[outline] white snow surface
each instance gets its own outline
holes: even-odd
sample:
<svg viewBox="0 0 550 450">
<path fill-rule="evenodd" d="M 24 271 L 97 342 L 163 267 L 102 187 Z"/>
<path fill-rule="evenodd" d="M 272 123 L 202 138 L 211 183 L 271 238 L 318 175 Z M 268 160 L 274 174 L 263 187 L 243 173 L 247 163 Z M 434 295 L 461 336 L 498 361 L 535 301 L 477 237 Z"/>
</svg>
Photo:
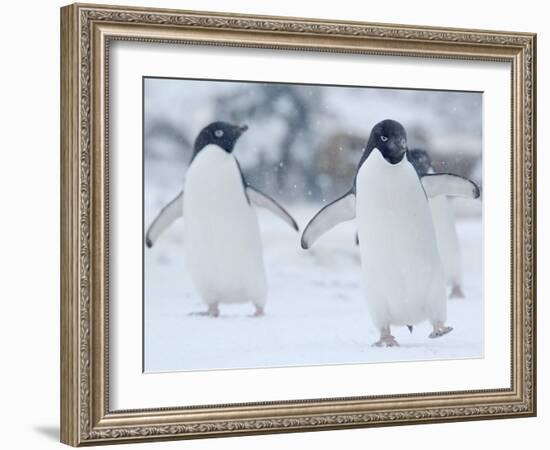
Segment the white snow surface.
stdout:
<svg viewBox="0 0 550 450">
<path fill-rule="evenodd" d="M 299 235 L 268 211 L 258 210 L 268 284 L 268 296 L 265 316 L 260 318 L 248 317 L 255 310 L 252 304 L 220 305 L 221 315 L 217 318 L 189 315 L 206 308 L 193 288 L 183 250 L 185 219 L 179 220 L 159 239 L 154 248 L 144 250 L 144 367 L 146 372 L 297 366 L 468 358 L 483 357 L 482 242 L 482 228 L 480 216 L 459 217 L 457 227 L 463 258 L 465 300 L 448 300 L 448 323 L 454 327 L 454 332 L 438 339 L 429 339 L 430 325 L 426 322 L 416 326 L 412 334 L 404 327 L 393 327 L 392 332 L 401 345 L 396 348 L 375 348 L 370 345 L 378 339 L 378 332 L 370 321 L 362 288 L 359 250 L 355 243 L 355 221 L 341 224 L 320 238 L 309 251 L 300 249 Z M 163 198 L 166 190 L 151 190 L 146 197 L 145 222 L 146 227 L 168 198 Z M 319 205 L 285 205 L 303 229 Z"/>
</svg>

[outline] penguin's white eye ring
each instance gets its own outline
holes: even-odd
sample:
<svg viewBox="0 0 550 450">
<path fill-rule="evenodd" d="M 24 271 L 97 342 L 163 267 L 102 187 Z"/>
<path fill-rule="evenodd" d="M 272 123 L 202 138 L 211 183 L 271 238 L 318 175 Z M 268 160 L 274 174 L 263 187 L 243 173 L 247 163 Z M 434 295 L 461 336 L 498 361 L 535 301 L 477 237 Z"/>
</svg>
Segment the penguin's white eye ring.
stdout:
<svg viewBox="0 0 550 450">
<path fill-rule="evenodd" d="M 215 131 L 214 134 L 217 138 L 221 138 L 224 134 L 224 131 L 219 129 Z"/>
<path fill-rule="evenodd" d="M 382 135 L 380 138 L 381 138 L 382 142 L 386 142 L 388 141 L 388 137 Z"/>
</svg>

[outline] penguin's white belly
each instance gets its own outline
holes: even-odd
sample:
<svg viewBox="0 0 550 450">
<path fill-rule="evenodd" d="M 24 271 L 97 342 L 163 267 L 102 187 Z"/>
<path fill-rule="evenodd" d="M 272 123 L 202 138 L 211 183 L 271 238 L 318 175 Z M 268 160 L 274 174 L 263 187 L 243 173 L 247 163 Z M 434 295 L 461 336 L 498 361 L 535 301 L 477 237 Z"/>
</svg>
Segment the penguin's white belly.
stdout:
<svg viewBox="0 0 550 450">
<path fill-rule="evenodd" d="M 183 198 L 185 229 L 184 244 L 186 260 L 194 283 L 203 301 L 209 304 L 216 303 L 233 303 L 252 302 L 260 306 L 265 303 L 266 293 L 266 283 L 262 249 L 258 222 L 255 211 L 249 204 L 245 193 L 239 168 L 234 157 L 216 146 L 207 146 L 196 156 L 187 172 Z"/>
<path fill-rule="evenodd" d="M 462 281 L 462 273 L 460 248 L 457 234 L 452 206 L 449 199 L 445 196 L 437 196 L 429 200 L 430 207 L 432 214 L 439 251 L 447 283 L 460 285 Z"/>
<path fill-rule="evenodd" d="M 421 184 L 413 167 L 406 158 L 394 165 L 387 162 L 375 148 L 357 173 L 356 188 L 356 212 L 365 289 L 370 313 L 375 324 L 379 327 L 391 325 L 411 325 L 427 319 L 445 321 L 445 294 L 441 266 L 430 209 Z"/>
</svg>

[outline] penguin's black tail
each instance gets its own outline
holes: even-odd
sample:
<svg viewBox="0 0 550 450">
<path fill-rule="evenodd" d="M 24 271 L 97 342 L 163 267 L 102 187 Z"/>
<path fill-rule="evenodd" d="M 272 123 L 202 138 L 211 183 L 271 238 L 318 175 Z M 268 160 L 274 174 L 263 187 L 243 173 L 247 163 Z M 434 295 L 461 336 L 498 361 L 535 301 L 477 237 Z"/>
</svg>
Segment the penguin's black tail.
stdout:
<svg viewBox="0 0 550 450">
<path fill-rule="evenodd" d="M 413 330 L 413 326 L 411 325 L 407 325 L 407 327 L 410 333 L 412 334 Z"/>
</svg>

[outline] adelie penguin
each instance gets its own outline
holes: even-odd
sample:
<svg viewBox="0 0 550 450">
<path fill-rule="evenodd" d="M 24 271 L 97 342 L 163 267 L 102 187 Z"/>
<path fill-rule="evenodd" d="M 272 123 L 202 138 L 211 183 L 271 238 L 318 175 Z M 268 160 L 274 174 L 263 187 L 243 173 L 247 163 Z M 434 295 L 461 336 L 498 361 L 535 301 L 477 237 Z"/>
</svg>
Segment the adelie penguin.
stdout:
<svg viewBox="0 0 550 450">
<path fill-rule="evenodd" d="M 361 159 L 350 191 L 322 209 L 314 216 L 305 229 L 301 240 L 302 248 L 307 249 L 324 233 L 342 221 L 357 219 L 357 224 L 365 293 L 368 309 L 373 322 L 380 333 L 380 339 L 372 345 L 390 347 L 399 345 L 391 333 L 391 326 L 412 326 L 428 319 L 433 328 L 429 338 L 437 338 L 452 331 L 452 327 L 446 325 L 447 318 L 444 274 L 438 250 L 428 199 L 441 195 L 452 195 L 473 198 L 479 197 L 479 189 L 473 182 L 452 174 L 431 174 L 419 177 L 408 158 L 407 136 L 404 127 L 394 120 L 384 120 L 374 126 Z"/>
<path fill-rule="evenodd" d="M 266 277 L 259 226 L 254 206 L 266 208 L 286 222 L 289 226 L 298 232 L 298 226 L 289 213 L 273 199 L 248 184 L 233 153 L 236 144 L 243 132 L 247 131 L 247 126 L 237 126 L 224 122 L 214 122 L 202 129 L 195 141 L 192 159 L 187 172 L 183 191 L 162 209 L 150 226 L 146 234 L 146 246 L 152 247 L 164 230 L 183 215 L 185 228 L 184 251 L 194 285 L 200 296 L 207 306 L 207 311 L 201 314 L 218 317 L 220 303 L 240 303 L 251 302 L 255 307 L 254 316 L 263 316 L 267 294 Z"/>
<path fill-rule="evenodd" d="M 449 298 L 464 298 L 464 294 L 462 288 L 462 266 L 461 251 L 455 223 L 454 213 L 449 199 L 445 195 L 441 195 L 429 200 L 430 209 L 432 214 L 437 242 L 447 284 L 450 288 Z M 429 154 L 425 150 L 419 149 L 414 149 L 408 151 L 408 156 L 419 176 L 435 173 Z"/>
</svg>

